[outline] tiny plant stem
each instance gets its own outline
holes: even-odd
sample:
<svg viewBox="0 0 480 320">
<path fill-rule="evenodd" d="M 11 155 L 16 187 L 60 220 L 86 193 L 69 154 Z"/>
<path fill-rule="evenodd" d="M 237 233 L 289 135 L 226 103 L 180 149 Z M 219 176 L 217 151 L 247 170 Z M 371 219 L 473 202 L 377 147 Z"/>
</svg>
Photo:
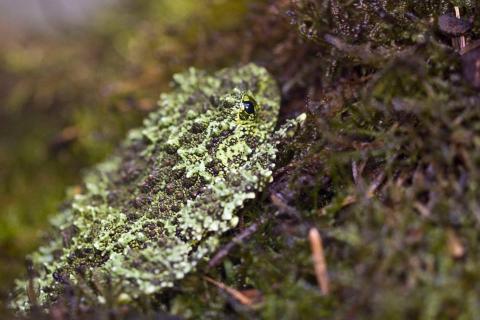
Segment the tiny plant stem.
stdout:
<svg viewBox="0 0 480 320">
<path fill-rule="evenodd" d="M 309 239 L 311 247 L 313 264 L 317 280 L 320 290 L 323 295 L 328 295 L 330 291 L 329 279 L 327 269 L 326 259 L 325 259 L 322 241 L 319 231 L 315 228 L 311 228 L 309 232 Z"/>
<path fill-rule="evenodd" d="M 254 223 L 241 232 L 240 234 L 234 237 L 231 241 L 215 254 L 215 255 L 210 261 L 208 265 L 209 268 L 212 268 L 218 265 L 230 252 L 235 246 L 242 243 L 255 233 L 258 229 L 260 225 L 264 223 L 265 219 L 261 219 L 260 221 Z"/>
<path fill-rule="evenodd" d="M 204 277 L 205 280 L 211 283 L 220 289 L 225 291 L 235 299 L 241 303 L 241 304 L 249 306 L 253 304 L 253 301 L 242 293 L 236 289 L 235 289 L 224 284 L 209 277 L 205 276 Z"/>
<path fill-rule="evenodd" d="M 462 50 L 466 45 L 466 41 L 465 36 L 461 36 L 460 39 L 460 50 Z M 454 7 L 455 13 L 456 18 L 460 19 L 461 18 L 460 11 L 459 7 L 457 6 Z"/>
</svg>

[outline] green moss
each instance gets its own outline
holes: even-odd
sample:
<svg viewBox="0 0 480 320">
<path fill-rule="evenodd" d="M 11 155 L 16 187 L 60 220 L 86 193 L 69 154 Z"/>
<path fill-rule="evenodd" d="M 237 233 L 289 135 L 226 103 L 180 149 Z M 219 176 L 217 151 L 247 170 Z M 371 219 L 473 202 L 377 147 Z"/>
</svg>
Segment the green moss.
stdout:
<svg viewBox="0 0 480 320">
<path fill-rule="evenodd" d="M 429 19 L 452 9 L 450 2 L 426 2 L 416 6 L 407 2 L 386 5 L 386 12 L 397 19 L 392 20 L 367 10 L 360 10 L 352 15 L 363 15 L 383 22 L 367 25 L 382 33 L 374 36 L 367 32 L 356 38 L 347 32 L 343 34 L 329 24 L 338 17 L 323 14 L 328 6 L 315 5 L 297 10 L 295 18 L 315 16 L 314 34 L 309 38 L 339 73 L 330 73 L 328 81 L 321 83 L 309 82 L 309 92 L 321 91 L 312 95 L 308 105 L 310 112 L 302 134 L 281 149 L 280 160 L 289 164 L 277 173 L 270 191 L 286 203 L 273 208 L 266 202 L 257 211 L 274 213 L 277 209 L 277 218 L 268 220 L 253 238 L 239 250 L 231 253 L 224 265 L 210 271 L 210 275 L 237 289 L 252 288 L 262 293 L 263 303 L 255 308 L 246 308 L 226 297 L 222 300 L 240 317 L 290 318 L 305 317 L 385 319 L 421 318 L 428 319 L 474 318 L 479 311 L 478 276 L 479 258 L 475 251 L 478 241 L 477 192 L 478 136 L 479 96 L 463 78 L 459 58 L 447 40 L 437 34 Z M 323 237 L 332 291 L 329 296 L 321 296 L 316 284 L 306 233 L 312 225 L 319 229 Z M 186 306 L 183 315 L 194 318 L 206 310 L 197 306 L 200 300 L 185 299 L 187 295 L 210 296 L 210 292 L 201 285 L 187 285 L 176 298 Z M 328 32 L 341 42 L 325 44 L 320 37 Z M 354 56 L 353 50 L 365 50 L 367 42 L 377 49 Z M 406 26 L 405 13 L 414 13 L 418 19 Z M 227 316 L 225 309 L 219 311 L 216 299 L 213 309 L 217 317 Z M 463 3 L 466 14 L 475 10 L 474 3 Z M 350 2 L 340 11 L 349 15 Z M 316 66 L 311 72 L 321 72 L 325 66 Z M 303 79 L 311 79 L 309 73 L 298 74 Z M 352 19 L 343 22 L 350 25 L 357 23 Z"/>
</svg>

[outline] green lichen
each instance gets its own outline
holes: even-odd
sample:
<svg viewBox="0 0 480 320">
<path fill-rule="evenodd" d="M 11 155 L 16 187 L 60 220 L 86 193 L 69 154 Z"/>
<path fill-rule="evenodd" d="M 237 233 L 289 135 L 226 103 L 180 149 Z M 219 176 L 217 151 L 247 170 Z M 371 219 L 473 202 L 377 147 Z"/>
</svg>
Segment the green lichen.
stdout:
<svg viewBox="0 0 480 320">
<path fill-rule="evenodd" d="M 220 235 L 237 225 L 239 220 L 236 212 L 271 180 L 277 148 L 276 142 L 298 123 L 291 120 L 274 135 L 273 131 L 277 120 L 280 98 L 275 81 L 264 68 L 251 64 L 240 68 L 224 69 L 211 76 L 204 72 L 192 68 L 186 73 L 174 75 L 174 91 L 161 95 L 158 111 L 154 112 L 145 120 L 142 128 L 131 131 L 122 148 L 112 157 L 89 172 L 84 179 L 84 191 L 74 196 L 69 205 L 53 219 L 54 230 L 50 242 L 30 256 L 36 274 L 31 281 L 38 305 L 47 306 L 57 299 L 67 284 L 78 284 L 79 278 L 92 279 L 101 275 L 119 289 L 119 300 L 128 301 L 159 292 L 192 271 L 199 262 L 218 247 Z M 29 309 L 34 303 L 27 298 L 28 281 L 17 281 L 18 295 L 13 307 L 22 310 Z M 255 105 L 246 105 L 245 97 L 248 93 Z M 105 297 L 97 293 L 97 301 L 104 301 Z M 253 106 L 256 115 L 249 118 Z"/>
</svg>

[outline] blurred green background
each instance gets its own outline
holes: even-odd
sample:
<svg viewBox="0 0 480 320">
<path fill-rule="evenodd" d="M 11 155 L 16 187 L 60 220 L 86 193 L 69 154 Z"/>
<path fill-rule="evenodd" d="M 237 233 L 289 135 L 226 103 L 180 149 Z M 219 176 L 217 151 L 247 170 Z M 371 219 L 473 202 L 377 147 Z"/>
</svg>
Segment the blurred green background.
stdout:
<svg viewBox="0 0 480 320">
<path fill-rule="evenodd" d="M 48 7 L 39 7 L 40 1 L 31 0 L 22 2 L 3 0 L 0 4 L 0 228 L 0 299 L 6 299 L 14 278 L 25 272 L 24 256 L 40 244 L 48 223 L 48 217 L 57 211 L 67 191 L 74 192 L 83 169 L 105 157 L 121 140 L 127 130 L 140 123 L 145 114 L 156 107 L 156 100 L 161 91 L 167 90 L 172 73 L 191 65 L 214 68 L 248 59 L 249 48 L 241 45 L 237 33 L 254 1 L 244 0 L 206 0 L 200 1 L 182 0 L 106 1 L 98 6 L 91 0 L 80 7 L 69 7 L 67 1 L 52 1 Z M 229 35 L 218 39 L 218 34 Z"/>
</svg>

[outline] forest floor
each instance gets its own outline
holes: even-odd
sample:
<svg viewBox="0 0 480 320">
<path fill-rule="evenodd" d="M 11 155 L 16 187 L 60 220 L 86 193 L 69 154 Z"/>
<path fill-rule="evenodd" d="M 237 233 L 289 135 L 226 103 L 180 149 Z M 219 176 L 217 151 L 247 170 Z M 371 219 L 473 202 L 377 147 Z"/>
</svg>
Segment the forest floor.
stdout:
<svg viewBox="0 0 480 320">
<path fill-rule="evenodd" d="M 480 236 L 479 168 L 480 162 L 480 50 L 480 8 L 471 1 L 415 1 L 411 0 L 343 1 L 330 0 L 214 1 L 207 6 L 201 1 L 125 1 L 113 11 L 102 13 L 85 28 L 59 27 L 54 34 L 23 34 L 21 38 L 4 37 L 0 54 L 0 272 L 0 295 L 6 302 L 15 277 L 25 274 L 24 256 L 39 245 L 49 217 L 56 212 L 68 186 L 72 191 L 80 180 L 81 171 L 109 154 L 129 129 L 139 124 L 144 116 L 154 109 L 159 93 L 166 90 L 172 74 L 191 66 L 209 70 L 252 62 L 266 67 L 277 78 L 282 94 L 281 123 L 305 111 L 307 122 L 295 139 L 282 147 L 273 183 L 242 216 L 243 224 L 232 234 L 246 239 L 220 261 L 211 262 L 214 266 L 189 277 L 157 302 L 138 307 L 99 305 L 79 309 L 68 296 L 62 304 L 52 307 L 51 313 L 60 319 L 75 316 L 86 319 L 170 313 L 187 318 L 263 318 L 474 319 L 480 312 L 480 255 L 476 249 Z M 224 237 L 224 246 L 230 246 L 231 234 Z"/>
</svg>

